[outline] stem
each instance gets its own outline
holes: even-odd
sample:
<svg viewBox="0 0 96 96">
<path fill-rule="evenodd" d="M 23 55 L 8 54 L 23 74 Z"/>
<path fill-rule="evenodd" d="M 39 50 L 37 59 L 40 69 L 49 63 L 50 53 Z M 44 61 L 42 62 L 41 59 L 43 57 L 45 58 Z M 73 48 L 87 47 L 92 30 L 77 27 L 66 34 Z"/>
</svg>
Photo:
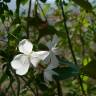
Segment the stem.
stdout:
<svg viewBox="0 0 96 96">
<path fill-rule="evenodd" d="M 29 21 L 31 10 L 31 0 L 29 2 L 28 14 L 27 19 L 27 24 L 26 33 L 28 39 L 29 37 L 29 30 L 30 24 L 29 26 Z"/>
<path fill-rule="evenodd" d="M 62 90 L 59 80 L 56 81 L 57 84 L 57 88 L 58 96 L 63 96 Z"/>
<path fill-rule="evenodd" d="M 27 82 L 24 77 L 21 77 L 21 78 L 25 83 L 28 86 L 28 88 L 30 88 L 30 90 L 31 90 L 32 94 L 34 94 L 34 96 L 38 96 L 36 94 L 32 87 L 30 86 L 30 84 Z M 33 95 L 32 96 L 33 96 Z"/>
<path fill-rule="evenodd" d="M 13 73 L 14 73 L 15 78 L 17 82 L 17 95 L 15 96 L 19 96 L 20 92 L 20 81 L 18 76 L 11 67 L 10 68 L 12 72 Z"/>
<path fill-rule="evenodd" d="M 70 50 L 71 50 L 72 56 L 75 64 L 78 68 L 78 64 L 76 59 L 75 54 L 73 50 L 73 48 L 70 37 L 69 38 L 69 33 L 66 23 L 66 18 L 63 6 L 62 3 L 63 5 L 62 0 L 60 0 L 60 5 L 62 13 L 63 19 L 64 27 L 66 31 L 68 41 Z M 84 90 L 83 85 L 82 79 L 81 78 L 79 73 L 78 80 L 80 84 L 81 89 L 84 96 L 86 96 L 86 94 Z"/>
<path fill-rule="evenodd" d="M 39 7 L 42 12 L 43 15 L 46 21 L 47 21 L 48 23 L 47 18 L 43 10 L 43 9 L 38 1 L 39 0 L 36 0 Z"/>
<path fill-rule="evenodd" d="M 17 83 L 17 96 L 19 96 L 20 92 L 20 81 L 17 75 L 14 77 L 16 77 Z"/>
<path fill-rule="evenodd" d="M 36 85 L 36 96 L 39 96 L 38 89 Z"/>
<path fill-rule="evenodd" d="M 10 85 L 13 95 L 16 96 L 15 91 L 12 85 L 14 81 L 13 80 L 10 76 L 9 79 L 10 77 Z"/>
<path fill-rule="evenodd" d="M 20 9 L 20 0 L 16 0 L 16 14 L 19 19 L 19 15 L 20 11 L 19 13 Z"/>
</svg>

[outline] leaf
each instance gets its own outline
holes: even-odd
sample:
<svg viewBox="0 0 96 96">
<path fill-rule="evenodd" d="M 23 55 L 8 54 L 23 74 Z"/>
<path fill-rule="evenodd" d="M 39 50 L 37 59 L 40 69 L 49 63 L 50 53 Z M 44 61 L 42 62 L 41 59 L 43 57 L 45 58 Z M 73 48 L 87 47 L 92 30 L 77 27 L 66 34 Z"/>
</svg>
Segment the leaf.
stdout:
<svg viewBox="0 0 96 96">
<path fill-rule="evenodd" d="M 0 94 L 0 96 L 5 96 L 5 93 L 1 91 Z"/>
<path fill-rule="evenodd" d="M 8 76 L 7 76 L 5 72 L 4 75 L 3 73 L 0 79 L 0 85 L 6 80 Z"/>
<path fill-rule="evenodd" d="M 3 9 L 7 11 L 9 10 L 8 5 L 3 3 Z"/>
<path fill-rule="evenodd" d="M 92 78 L 96 79 L 96 60 L 91 60 L 86 66 L 82 67 L 81 72 L 82 72 L 86 75 Z"/>
<path fill-rule="evenodd" d="M 85 9 L 87 11 L 92 12 L 92 5 L 87 1 L 89 0 L 72 0 L 81 7 Z"/>
<path fill-rule="evenodd" d="M 5 19 L 5 17 L 6 16 L 2 15 L 0 17 L 3 23 L 4 23 Z"/>
<path fill-rule="evenodd" d="M 65 66 L 73 68 L 77 70 L 79 70 L 76 65 L 64 58 L 58 58 L 59 60 L 59 62 L 61 66 Z"/>
<path fill-rule="evenodd" d="M 3 0 L 4 2 L 8 3 L 12 0 Z"/>
<path fill-rule="evenodd" d="M 63 68 L 58 68 L 54 70 L 58 73 L 58 75 L 53 77 L 58 80 L 62 80 L 67 79 L 74 76 L 78 76 L 79 72 L 79 70 L 77 70 L 71 67 L 67 67 Z"/>
<path fill-rule="evenodd" d="M 49 35 L 53 35 L 59 32 L 54 28 L 54 26 L 47 25 L 46 27 L 41 27 L 43 28 L 39 29 L 39 39 L 44 36 Z"/>
<path fill-rule="evenodd" d="M 59 62 L 61 66 L 58 68 L 54 69 L 58 74 L 58 76 L 53 76 L 57 79 L 62 80 L 67 79 L 74 76 L 78 76 L 79 73 L 79 69 L 71 62 L 70 62 L 67 60 L 63 58 L 58 58 Z"/>
<path fill-rule="evenodd" d="M 7 58 L 8 57 L 7 52 L 4 51 L 6 50 L 0 50 L 0 56 Z"/>
<path fill-rule="evenodd" d="M 39 50 L 48 50 L 48 47 L 41 43 L 39 43 L 38 46 Z"/>
<path fill-rule="evenodd" d="M 48 0 L 39 0 L 44 3 Z"/>
<path fill-rule="evenodd" d="M 27 0 L 20 0 L 20 2 L 23 6 L 24 5 L 29 1 Z"/>
<path fill-rule="evenodd" d="M 84 59 L 83 57 L 83 62 L 82 62 L 85 67 L 91 60 L 91 58 L 89 57 L 85 57 Z"/>
</svg>

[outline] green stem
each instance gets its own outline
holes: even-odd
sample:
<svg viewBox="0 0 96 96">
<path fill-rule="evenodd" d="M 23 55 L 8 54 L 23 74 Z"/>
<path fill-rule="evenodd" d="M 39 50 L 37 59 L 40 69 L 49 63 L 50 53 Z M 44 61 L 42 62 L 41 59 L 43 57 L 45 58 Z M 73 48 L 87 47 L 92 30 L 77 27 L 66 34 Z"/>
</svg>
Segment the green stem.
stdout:
<svg viewBox="0 0 96 96">
<path fill-rule="evenodd" d="M 19 19 L 19 15 L 20 11 L 19 13 L 20 9 L 20 0 L 16 0 L 16 14 Z"/>
<path fill-rule="evenodd" d="M 30 32 L 29 33 L 29 28 L 30 26 L 29 21 L 31 10 L 31 1 L 33 0 L 30 0 L 29 3 L 28 13 L 27 20 L 27 25 L 26 32 L 27 38 L 29 38 Z"/>
<path fill-rule="evenodd" d="M 63 5 L 62 0 L 60 0 L 60 5 L 62 13 L 63 19 L 64 27 L 66 31 L 68 41 L 70 50 L 71 50 L 72 56 L 75 64 L 78 68 L 78 64 L 76 59 L 75 54 L 73 50 L 73 48 L 69 35 L 69 33 L 66 22 L 66 18 L 63 6 L 62 3 Z M 84 90 L 83 85 L 82 79 L 81 78 L 79 73 L 78 80 L 80 84 L 81 89 L 84 96 L 86 96 L 86 94 Z"/>
<path fill-rule="evenodd" d="M 35 95 L 33 96 L 37 96 L 34 90 L 33 89 L 24 77 L 21 77 L 21 78 L 25 83 L 28 87 L 28 89 L 29 87 L 33 95 L 31 96 Z"/>
<path fill-rule="evenodd" d="M 36 0 L 38 5 L 41 10 L 44 17 L 47 22 L 48 22 L 47 19 L 47 18 L 43 10 L 43 9 L 38 1 L 39 0 Z"/>
<path fill-rule="evenodd" d="M 11 70 L 14 75 L 17 82 L 17 92 L 16 96 L 19 96 L 20 94 L 20 80 L 18 76 L 12 68 L 10 66 L 10 72 Z"/>
<path fill-rule="evenodd" d="M 57 87 L 58 96 L 63 96 L 62 89 L 60 83 L 60 81 L 58 80 L 56 81 Z"/>
</svg>

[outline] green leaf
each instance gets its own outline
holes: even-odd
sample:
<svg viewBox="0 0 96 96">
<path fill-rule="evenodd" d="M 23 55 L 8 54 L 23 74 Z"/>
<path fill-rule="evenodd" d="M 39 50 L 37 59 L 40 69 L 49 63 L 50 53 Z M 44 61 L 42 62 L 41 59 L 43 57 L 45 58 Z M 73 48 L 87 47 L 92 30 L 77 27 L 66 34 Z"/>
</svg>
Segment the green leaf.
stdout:
<svg viewBox="0 0 96 96">
<path fill-rule="evenodd" d="M 39 0 L 44 3 L 48 0 Z"/>
<path fill-rule="evenodd" d="M 3 23 L 4 23 L 5 19 L 5 17 L 6 16 L 2 15 L 0 17 Z"/>
<path fill-rule="evenodd" d="M 59 74 L 56 76 L 53 77 L 58 80 L 62 80 L 67 79 L 74 76 L 78 76 L 79 72 L 79 71 L 71 67 L 67 67 L 63 68 L 58 68 L 54 70 Z"/>
<path fill-rule="evenodd" d="M 39 50 L 48 50 L 48 46 L 47 48 L 44 44 L 40 43 L 38 45 Z"/>
<path fill-rule="evenodd" d="M 59 32 L 54 28 L 54 26 L 47 25 L 46 27 L 41 27 L 43 28 L 39 29 L 39 39 L 44 36 L 49 35 L 53 35 Z"/>
<path fill-rule="evenodd" d="M 4 2 L 8 3 L 12 0 L 3 0 Z"/>
<path fill-rule="evenodd" d="M 4 51 L 6 50 L 0 50 L 0 56 L 7 58 L 8 57 L 7 52 Z"/>
<path fill-rule="evenodd" d="M 72 0 L 81 7 L 85 9 L 87 11 L 92 12 L 92 5 L 87 1 L 89 0 Z"/>
<path fill-rule="evenodd" d="M 0 96 L 5 96 L 5 93 L 1 91 L 0 94 Z"/>
<path fill-rule="evenodd" d="M 8 76 L 7 77 L 6 73 L 2 74 L 2 76 L 0 78 L 0 85 L 6 80 Z"/>
<path fill-rule="evenodd" d="M 96 79 L 96 60 L 93 60 L 89 62 L 86 66 L 82 67 L 81 72 L 84 72 L 82 73 L 92 78 Z"/>
<path fill-rule="evenodd" d="M 73 68 L 77 70 L 80 70 L 76 68 L 78 67 L 77 66 L 71 62 L 66 59 L 62 58 L 58 58 L 59 60 L 59 62 L 61 66 L 65 66 Z"/>
<path fill-rule="evenodd" d="M 20 2 L 23 6 L 24 5 L 29 1 L 27 0 L 20 0 Z"/>
<path fill-rule="evenodd" d="M 79 72 L 79 69 L 71 62 L 70 62 L 67 60 L 63 58 L 58 58 L 59 60 L 59 62 L 61 66 L 60 67 L 55 69 L 55 70 L 58 74 L 58 76 L 53 76 L 57 79 L 62 80 L 67 79 L 74 76 L 78 76 Z"/>
</svg>

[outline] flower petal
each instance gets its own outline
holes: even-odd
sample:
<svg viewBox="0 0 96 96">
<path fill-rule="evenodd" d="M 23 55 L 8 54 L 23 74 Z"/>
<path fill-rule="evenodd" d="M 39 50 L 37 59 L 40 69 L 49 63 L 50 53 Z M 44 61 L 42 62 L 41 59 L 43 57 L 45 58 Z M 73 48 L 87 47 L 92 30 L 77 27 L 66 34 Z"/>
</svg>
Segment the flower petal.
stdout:
<svg viewBox="0 0 96 96">
<path fill-rule="evenodd" d="M 58 75 L 55 71 L 51 70 L 47 70 L 49 69 L 47 67 L 44 71 L 44 80 L 47 81 L 52 81 L 53 79 L 52 75 L 53 76 L 54 75 Z"/>
<path fill-rule="evenodd" d="M 30 65 L 29 62 L 28 57 L 22 54 L 18 54 L 20 55 L 16 55 L 11 63 L 11 66 L 16 70 L 16 74 L 20 75 L 24 75 L 28 72 L 29 66 Z"/>
<path fill-rule="evenodd" d="M 48 66 L 52 69 L 57 68 L 59 66 L 59 62 L 57 58 L 53 52 L 51 59 L 50 66 Z"/>
<path fill-rule="evenodd" d="M 53 46 L 52 51 L 55 55 L 62 55 L 63 49 L 58 47 L 54 47 Z"/>
<path fill-rule="evenodd" d="M 37 66 L 40 61 L 41 60 L 37 57 L 31 57 L 30 61 L 34 67 L 38 67 Z"/>
<path fill-rule="evenodd" d="M 52 44 L 50 39 L 49 43 L 48 41 L 46 45 L 49 49 L 50 51 L 52 48 Z"/>
<path fill-rule="evenodd" d="M 19 46 L 19 50 L 22 54 L 23 53 L 27 55 L 31 53 L 33 48 L 33 46 L 31 42 L 26 39 L 22 39 L 24 40 L 20 41 Z"/>
<path fill-rule="evenodd" d="M 52 46 L 55 47 L 56 47 L 56 46 L 59 41 L 59 39 L 56 34 L 53 36 L 52 42 Z"/>
<path fill-rule="evenodd" d="M 32 52 L 30 60 L 34 67 L 36 67 L 40 61 L 45 59 L 49 54 L 49 52 L 47 51 L 40 51 L 36 52 Z"/>
<path fill-rule="evenodd" d="M 57 58 L 53 52 L 51 50 L 50 53 L 44 61 L 45 62 L 43 63 L 50 64 L 50 68 L 52 69 L 58 67 L 59 63 L 59 62 Z"/>
<path fill-rule="evenodd" d="M 46 45 L 49 49 L 50 51 L 53 47 L 57 47 L 56 46 L 59 41 L 59 37 L 58 39 L 57 35 L 54 35 L 52 41 L 50 40 Z"/>
</svg>

